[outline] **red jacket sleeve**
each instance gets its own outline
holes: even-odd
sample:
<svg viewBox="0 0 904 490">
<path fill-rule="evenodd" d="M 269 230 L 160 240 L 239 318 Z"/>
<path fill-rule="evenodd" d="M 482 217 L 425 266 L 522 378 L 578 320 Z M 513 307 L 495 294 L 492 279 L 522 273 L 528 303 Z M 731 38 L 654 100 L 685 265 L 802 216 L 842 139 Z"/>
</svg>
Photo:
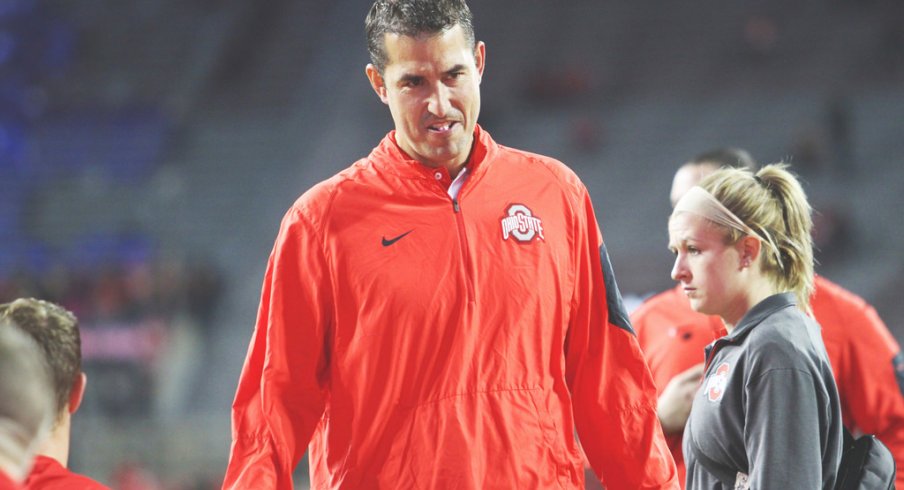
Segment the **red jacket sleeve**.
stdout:
<svg viewBox="0 0 904 490">
<path fill-rule="evenodd" d="M 268 263 L 255 329 L 240 378 L 232 409 L 232 446 L 223 489 L 292 489 L 291 473 L 301 458 L 325 408 L 325 389 L 328 378 L 328 359 L 325 348 L 330 315 L 330 291 L 321 241 L 311 226 L 294 207 L 284 218 Z"/>
<path fill-rule="evenodd" d="M 633 332 L 620 296 L 589 198 L 585 193 L 583 207 L 575 232 L 579 259 L 576 290 L 572 303 L 572 316 L 566 349 L 566 379 L 573 398 L 575 422 L 580 442 L 593 469 L 609 490 L 678 488 L 677 471 L 656 414 L 656 389 Z"/>
<path fill-rule="evenodd" d="M 843 317 L 843 324 L 837 328 L 843 328 L 848 337 L 836 375 L 844 405 L 851 419 L 846 421 L 863 433 L 875 434 L 891 451 L 895 458 L 898 469 L 897 486 L 904 489 L 904 397 L 902 393 L 904 362 L 900 354 L 900 348 L 873 307 L 867 304 L 857 305 L 846 303 L 839 319 Z"/>
</svg>

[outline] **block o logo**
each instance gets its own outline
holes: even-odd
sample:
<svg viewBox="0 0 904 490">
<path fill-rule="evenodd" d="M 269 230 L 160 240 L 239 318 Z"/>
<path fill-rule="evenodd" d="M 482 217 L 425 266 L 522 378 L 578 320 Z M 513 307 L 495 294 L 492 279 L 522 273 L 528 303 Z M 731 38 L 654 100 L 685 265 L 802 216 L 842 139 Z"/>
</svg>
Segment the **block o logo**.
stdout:
<svg viewBox="0 0 904 490">
<path fill-rule="evenodd" d="M 718 366 L 707 382 L 705 392 L 708 400 L 712 402 L 717 402 L 722 399 L 728 381 L 728 377 L 730 369 L 730 365 L 726 362 Z"/>
<path fill-rule="evenodd" d="M 541 218 L 533 216 L 533 212 L 526 206 L 521 204 L 512 204 L 507 209 L 501 221 L 503 235 L 503 239 L 508 240 L 510 236 L 519 242 L 525 243 L 529 242 L 536 237 L 545 240 Z"/>
</svg>

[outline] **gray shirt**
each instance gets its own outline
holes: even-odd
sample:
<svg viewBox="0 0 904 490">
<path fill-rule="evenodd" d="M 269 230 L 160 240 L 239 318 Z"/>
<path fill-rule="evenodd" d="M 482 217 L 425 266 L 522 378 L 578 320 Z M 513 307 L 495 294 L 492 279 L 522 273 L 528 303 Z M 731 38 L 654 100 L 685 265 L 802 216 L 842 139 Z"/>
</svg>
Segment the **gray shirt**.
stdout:
<svg viewBox="0 0 904 490">
<path fill-rule="evenodd" d="M 696 451 L 716 463 L 733 476 L 739 474 L 737 488 L 766 489 L 830 489 L 834 486 L 842 451 L 842 421 L 838 394 L 817 323 L 798 308 L 793 294 L 785 293 L 771 296 L 752 308 L 729 335 L 715 341 L 706 348 L 706 369 L 704 379 L 696 395 L 684 434 L 683 449 L 687 470 L 687 490 L 735 488 L 735 480 L 723 485 L 716 476 L 705 468 Z"/>
</svg>

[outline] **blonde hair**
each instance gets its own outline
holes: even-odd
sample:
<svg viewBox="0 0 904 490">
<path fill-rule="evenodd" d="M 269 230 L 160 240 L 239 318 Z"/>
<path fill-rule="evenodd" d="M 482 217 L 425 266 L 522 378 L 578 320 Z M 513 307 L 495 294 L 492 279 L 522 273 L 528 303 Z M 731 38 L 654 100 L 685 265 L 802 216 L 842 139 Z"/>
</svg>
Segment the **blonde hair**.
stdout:
<svg viewBox="0 0 904 490">
<path fill-rule="evenodd" d="M 810 310 L 809 299 L 813 291 L 814 263 L 811 234 L 812 226 L 811 209 L 802 186 L 784 162 L 764 166 L 755 173 L 748 169 L 738 168 L 724 168 L 716 171 L 702 180 L 699 185 L 711 194 L 749 227 L 762 236 L 771 236 L 776 246 L 778 257 L 771 247 L 761 246 L 762 270 L 771 279 L 778 290 L 792 292 L 796 295 L 799 305 L 806 311 Z M 734 229 L 727 229 L 727 243 L 735 243 L 743 237 L 744 233 Z"/>
</svg>

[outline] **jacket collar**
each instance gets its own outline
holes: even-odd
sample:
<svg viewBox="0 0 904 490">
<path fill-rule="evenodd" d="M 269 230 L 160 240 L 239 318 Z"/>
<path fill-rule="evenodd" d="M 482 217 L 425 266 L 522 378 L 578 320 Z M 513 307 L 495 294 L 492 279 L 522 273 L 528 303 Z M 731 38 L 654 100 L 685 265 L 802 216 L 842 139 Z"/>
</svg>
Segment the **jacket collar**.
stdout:
<svg viewBox="0 0 904 490">
<path fill-rule="evenodd" d="M 392 130 L 386 135 L 377 147 L 373 149 L 368 158 L 377 170 L 390 173 L 403 178 L 421 180 L 436 180 L 435 172 L 441 172 L 446 180 L 451 180 L 446 169 L 428 167 L 405 153 L 398 145 L 396 141 L 396 131 Z M 468 179 L 472 180 L 486 170 L 484 163 L 488 162 L 499 147 L 488 133 L 479 126 L 475 124 L 474 141 L 469 159 L 465 164 L 469 169 L 470 175 Z"/>
<path fill-rule="evenodd" d="M 796 307 L 797 301 L 794 294 L 786 292 L 772 295 L 763 300 L 748 311 L 744 316 L 739 323 L 725 339 L 729 341 L 740 341 L 754 328 L 766 318 L 779 310 L 790 307 Z"/>
</svg>

